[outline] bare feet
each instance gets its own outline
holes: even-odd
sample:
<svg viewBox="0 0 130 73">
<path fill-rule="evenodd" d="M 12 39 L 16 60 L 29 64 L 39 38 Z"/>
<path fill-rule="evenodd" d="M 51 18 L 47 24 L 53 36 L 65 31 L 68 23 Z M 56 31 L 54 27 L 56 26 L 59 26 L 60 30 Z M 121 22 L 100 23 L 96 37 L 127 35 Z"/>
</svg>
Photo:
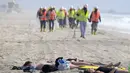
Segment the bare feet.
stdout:
<svg viewBox="0 0 130 73">
<path fill-rule="evenodd" d="M 119 67 L 121 63 L 122 62 L 119 62 L 113 65 L 115 67 Z"/>
<path fill-rule="evenodd" d="M 111 64 L 106 65 L 106 67 L 112 67 L 113 65 L 113 63 L 109 63 Z"/>
</svg>

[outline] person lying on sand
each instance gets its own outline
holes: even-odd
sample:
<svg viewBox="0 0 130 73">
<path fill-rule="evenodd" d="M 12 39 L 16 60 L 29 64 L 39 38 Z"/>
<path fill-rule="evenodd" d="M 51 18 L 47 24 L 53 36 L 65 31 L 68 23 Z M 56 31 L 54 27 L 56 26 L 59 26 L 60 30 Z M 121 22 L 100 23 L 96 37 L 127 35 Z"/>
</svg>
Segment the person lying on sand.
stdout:
<svg viewBox="0 0 130 73">
<path fill-rule="evenodd" d="M 113 68 L 103 67 L 99 67 L 99 68 L 95 70 L 93 69 L 89 69 L 83 72 L 86 73 L 128 73 L 128 71 L 126 70 L 118 70 L 117 67 Z"/>
<path fill-rule="evenodd" d="M 117 67 L 122 63 L 120 62 L 119 62 L 115 64 L 112 63 L 108 64 L 104 64 L 100 62 L 87 62 L 83 60 L 80 60 L 76 58 L 73 59 L 71 58 L 65 60 L 72 62 L 70 63 L 74 64 L 78 65 L 76 64 L 81 65 L 81 64 L 84 65 L 97 66 L 106 66 L 111 67 L 112 66 Z"/>
<path fill-rule="evenodd" d="M 112 63 L 108 64 L 96 63 L 90 63 L 82 61 L 78 61 L 74 59 L 65 59 L 62 57 L 60 57 L 56 59 L 55 63 L 55 67 L 59 70 L 71 69 L 75 68 L 79 68 L 79 67 L 87 65 L 92 66 L 97 66 L 110 67 L 117 67 L 122 63 L 120 62 L 118 63 L 113 65 Z"/>
<path fill-rule="evenodd" d="M 44 65 L 41 70 L 41 73 L 44 73 L 51 72 L 59 70 L 60 71 L 71 69 L 77 68 L 81 68 L 79 67 L 82 66 L 88 65 L 92 66 L 92 64 L 84 62 L 85 61 L 81 60 L 83 61 L 75 59 L 68 58 L 70 59 L 65 59 L 62 57 L 58 57 L 55 61 L 55 66 L 53 65 Z M 102 64 L 98 63 L 93 63 L 96 64 L 96 66 L 99 66 L 100 65 L 104 67 L 116 67 L 114 66 L 118 67 L 121 63 L 120 62 L 114 65 L 111 63 L 107 65 L 108 64 L 104 64 L 100 63 Z"/>
<path fill-rule="evenodd" d="M 25 72 L 32 72 L 36 70 L 41 70 L 43 72 L 49 71 L 50 72 L 59 70 L 63 70 L 70 69 L 79 68 L 81 66 L 87 65 L 91 65 L 92 67 L 92 64 L 86 63 L 85 62 L 80 60 L 81 61 L 78 60 L 77 62 L 77 59 L 73 59 L 69 58 L 70 59 L 64 59 L 63 57 L 59 57 L 55 60 L 55 64 L 49 63 L 51 64 L 43 64 L 39 63 L 41 64 L 35 64 L 37 65 L 34 64 L 30 61 L 26 61 L 23 66 L 19 67 L 15 66 L 11 69 L 14 70 L 23 70 Z M 102 65 L 105 67 L 109 67 L 114 65 L 111 63 L 109 65 L 101 64 Z"/>
<path fill-rule="evenodd" d="M 18 66 L 13 66 L 12 70 L 23 70 L 25 72 L 34 72 L 35 70 L 39 70 L 38 67 L 38 65 L 34 65 L 31 61 L 27 61 L 22 65 L 24 66 L 16 67 Z"/>
</svg>

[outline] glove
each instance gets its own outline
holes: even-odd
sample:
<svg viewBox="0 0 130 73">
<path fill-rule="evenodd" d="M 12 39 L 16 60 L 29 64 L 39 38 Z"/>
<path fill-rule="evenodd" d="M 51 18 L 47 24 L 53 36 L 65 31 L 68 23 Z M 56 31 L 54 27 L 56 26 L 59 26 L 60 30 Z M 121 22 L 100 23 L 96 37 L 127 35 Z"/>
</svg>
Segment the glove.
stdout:
<svg viewBox="0 0 130 73">
<path fill-rule="evenodd" d="M 78 12 L 76 15 L 79 16 Z"/>
<path fill-rule="evenodd" d="M 91 19 L 88 18 L 88 21 L 91 22 Z"/>
</svg>

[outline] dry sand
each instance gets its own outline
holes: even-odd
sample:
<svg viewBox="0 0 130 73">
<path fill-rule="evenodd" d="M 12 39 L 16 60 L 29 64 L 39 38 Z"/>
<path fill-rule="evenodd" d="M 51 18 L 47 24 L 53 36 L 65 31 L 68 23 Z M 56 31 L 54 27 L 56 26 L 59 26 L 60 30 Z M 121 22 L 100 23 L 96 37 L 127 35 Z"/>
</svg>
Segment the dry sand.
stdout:
<svg viewBox="0 0 130 73">
<path fill-rule="evenodd" d="M 39 32 L 39 24 L 37 19 L 36 18 L 35 14 L 31 13 L 21 13 L 17 14 L 15 13 L 11 14 L 7 14 L 1 13 L 0 16 L 0 73 L 20 73 L 20 71 L 12 71 L 9 69 L 13 66 L 11 65 L 21 66 L 24 62 L 28 60 L 32 61 L 36 63 L 44 63 L 49 60 L 50 60 L 54 61 L 57 57 L 62 56 L 66 58 L 75 58 L 83 59 L 87 61 L 94 62 L 100 62 L 107 63 L 111 62 L 115 63 L 121 61 L 123 66 L 127 67 L 128 63 L 130 59 L 130 35 L 112 31 L 108 31 L 103 29 L 99 29 L 98 34 L 99 35 L 94 36 L 90 34 L 90 26 L 88 26 L 87 30 L 86 39 L 81 39 L 80 37 L 80 33 L 79 29 L 76 29 L 76 38 L 72 38 L 73 36 L 73 30 L 68 28 L 62 29 L 64 30 L 59 30 L 56 25 L 56 30 L 53 32 L 43 32 Z"/>
</svg>

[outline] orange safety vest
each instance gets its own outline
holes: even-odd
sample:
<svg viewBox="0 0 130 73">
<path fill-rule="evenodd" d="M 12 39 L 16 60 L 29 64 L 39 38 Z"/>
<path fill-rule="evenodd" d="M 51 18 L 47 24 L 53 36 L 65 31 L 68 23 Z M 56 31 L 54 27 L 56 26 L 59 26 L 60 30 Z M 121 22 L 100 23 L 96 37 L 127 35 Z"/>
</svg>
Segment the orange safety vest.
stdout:
<svg viewBox="0 0 130 73">
<path fill-rule="evenodd" d="M 98 10 L 95 14 L 95 12 L 92 12 L 92 19 L 91 17 L 92 22 L 98 22 L 100 16 L 100 12 Z"/>
<path fill-rule="evenodd" d="M 47 20 L 46 13 L 47 15 L 47 11 L 43 12 L 42 15 L 41 20 Z"/>
<path fill-rule="evenodd" d="M 55 20 L 56 15 L 55 11 L 51 11 L 50 14 L 49 20 L 50 19 L 51 20 Z"/>
</svg>

